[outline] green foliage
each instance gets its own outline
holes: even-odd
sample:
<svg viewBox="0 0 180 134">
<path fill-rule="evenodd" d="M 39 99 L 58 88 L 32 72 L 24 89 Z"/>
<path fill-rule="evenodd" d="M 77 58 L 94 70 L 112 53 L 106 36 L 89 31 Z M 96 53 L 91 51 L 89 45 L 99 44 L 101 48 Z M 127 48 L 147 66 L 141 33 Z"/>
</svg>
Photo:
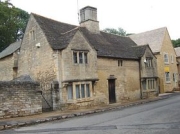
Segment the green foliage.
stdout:
<svg viewBox="0 0 180 134">
<path fill-rule="evenodd" d="M 6 0 L 5 2 L 0 1 L 0 35 L 0 52 L 9 45 L 14 42 L 18 40 L 22 39 L 24 34 L 27 22 L 29 18 L 29 14 L 25 11 L 15 7 L 10 3 L 10 0 Z"/>
<path fill-rule="evenodd" d="M 118 35 L 125 36 L 127 35 L 126 31 L 124 29 L 120 28 L 116 29 L 112 28 L 107 28 L 103 30 L 105 32 Z"/>
<path fill-rule="evenodd" d="M 176 40 L 172 40 L 172 43 L 174 47 L 180 47 L 180 38 Z"/>
</svg>

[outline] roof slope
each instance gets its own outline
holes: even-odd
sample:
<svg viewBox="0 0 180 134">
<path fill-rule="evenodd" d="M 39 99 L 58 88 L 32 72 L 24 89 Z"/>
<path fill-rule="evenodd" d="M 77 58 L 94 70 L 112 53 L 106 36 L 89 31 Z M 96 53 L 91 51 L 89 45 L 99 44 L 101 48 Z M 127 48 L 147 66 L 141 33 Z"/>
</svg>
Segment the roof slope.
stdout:
<svg viewBox="0 0 180 134">
<path fill-rule="evenodd" d="M 141 57 L 144 55 L 145 51 L 148 46 L 149 45 L 143 45 L 141 46 L 136 46 L 132 47 L 133 50 L 136 54 L 136 56 Z"/>
<path fill-rule="evenodd" d="M 0 59 L 12 54 L 14 52 L 18 49 L 20 48 L 21 42 L 22 41 L 19 41 L 15 42 L 11 44 L 5 49 L 0 53 Z"/>
<path fill-rule="evenodd" d="M 176 47 L 175 49 L 174 47 L 177 57 L 180 57 L 180 47 Z"/>
<path fill-rule="evenodd" d="M 97 50 L 97 55 L 100 56 L 118 58 L 137 59 L 138 59 L 138 57 L 132 46 L 137 46 L 137 44 L 128 37 L 124 37 L 116 35 L 103 32 L 98 33 L 92 33 L 88 31 L 85 27 L 81 27 L 60 22 L 47 18 L 34 14 L 32 14 L 43 31 L 49 43 L 53 49 L 58 49 L 60 50 L 66 48 L 78 30 L 83 34 L 86 39 L 91 45 L 93 47 Z"/>
<path fill-rule="evenodd" d="M 65 48 L 69 43 L 72 36 L 73 37 L 76 32 L 77 31 L 72 29 L 76 29 L 77 26 L 64 23 L 60 22 L 47 18 L 44 17 L 33 13 L 34 14 L 32 14 L 43 31 L 49 43 L 53 49 L 61 49 Z M 65 33 L 67 34 L 64 34 Z"/>
<path fill-rule="evenodd" d="M 132 48 L 132 46 L 137 46 L 129 37 L 125 37 L 116 35 L 103 32 L 100 32 L 100 34 L 97 34 L 89 32 L 86 28 L 80 28 L 80 30 L 83 34 L 85 37 L 89 42 L 97 51 L 97 55 L 99 56 L 108 57 L 119 58 L 136 59 L 138 58 Z"/>
<path fill-rule="evenodd" d="M 161 28 L 145 32 L 137 34 L 132 35 L 128 36 L 138 45 L 142 45 L 149 44 L 150 48 L 152 49 L 153 53 L 160 52 L 162 44 L 165 34 L 165 33 L 167 29 L 168 28 L 165 27 Z"/>
</svg>

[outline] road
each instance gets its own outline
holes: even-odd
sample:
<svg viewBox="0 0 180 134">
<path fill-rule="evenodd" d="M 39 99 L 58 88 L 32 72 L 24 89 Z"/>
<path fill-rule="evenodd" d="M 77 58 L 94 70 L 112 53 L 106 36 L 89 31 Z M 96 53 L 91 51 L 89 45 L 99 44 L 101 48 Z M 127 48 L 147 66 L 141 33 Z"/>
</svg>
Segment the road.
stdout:
<svg viewBox="0 0 180 134">
<path fill-rule="evenodd" d="M 46 123 L 25 127 L 20 128 L 12 130 L 6 130 L 1 132 L 4 134 L 10 133 L 14 134 L 18 133 L 19 134 L 32 134 L 36 133 L 41 134 L 180 134 L 180 95 L 176 95 L 167 99 L 162 100 L 144 104 L 142 105 L 134 106 L 126 108 L 120 110 L 116 110 L 102 113 L 94 114 L 86 116 L 78 117 Z"/>
</svg>

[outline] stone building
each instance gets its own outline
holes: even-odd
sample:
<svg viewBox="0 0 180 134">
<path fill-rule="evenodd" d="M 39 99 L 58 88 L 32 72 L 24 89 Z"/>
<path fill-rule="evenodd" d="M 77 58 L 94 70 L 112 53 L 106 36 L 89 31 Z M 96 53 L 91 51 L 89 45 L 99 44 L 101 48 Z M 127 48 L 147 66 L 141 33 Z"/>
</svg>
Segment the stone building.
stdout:
<svg viewBox="0 0 180 134">
<path fill-rule="evenodd" d="M 172 44 L 171 39 L 169 35 L 168 31 L 166 27 L 162 27 L 164 28 L 161 28 L 145 32 L 137 34 L 131 35 L 130 37 L 136 44 L 140 46 L 145 44 L 149 44 L 150 47 L 153 52 L 157 58 L 157 65 L 159 81 L 160 85 L 159 89 L 160 93 L 169 92 L 167 91 L 172 91 L 173 89 L 178 87 L 178 79 L 177 75 L 178 73 L 177 69 L 176 54 Z"/>
<path fill-rule="evenodd" d="M 180 47 L 176 47 L 178 48 L 175 48 L 175 50 L 177 57 L 176 58 L 177 62 L 178 76 L 178 80 L 180 80 Z M 180 86 L 180 81 L 178 81 L 179 83 Z"/>
<path fill-rule="evenodd" d="M 103 32 L 99 30 L 99 23 L 97 20 L 97 9 L 89 6 L 80 10 L 81 19 L 80 26 L 72 25 L 60 22 L 35 14 L 31 14 L 21 45 L 18 63 L 18 77 L 24 75 L 29 75 L 32 80 L 40 82 L 43 99 L 43 108 L 61 109 L 68 108 L 77 108 L 81 106 L 88 106 L 105 104 L 135 100 L 142 98 L 150 97 L 158 94 L 157 70 L 156 65 L 156 59 L 147 43 L 142 46 L 137 46 L 137 44 L 129 38 Z"/>
<path fill-rule="evenodd" d="M 11 80 L 17 77 L 18 63 L 18 56 L 21 43 L 21 41 L 17 41 L 17 42 L 10 44 L 5 50 L 0 53 L 0 81 L 4 81 L 7 80 L 5 81 Z"/>
</svg>

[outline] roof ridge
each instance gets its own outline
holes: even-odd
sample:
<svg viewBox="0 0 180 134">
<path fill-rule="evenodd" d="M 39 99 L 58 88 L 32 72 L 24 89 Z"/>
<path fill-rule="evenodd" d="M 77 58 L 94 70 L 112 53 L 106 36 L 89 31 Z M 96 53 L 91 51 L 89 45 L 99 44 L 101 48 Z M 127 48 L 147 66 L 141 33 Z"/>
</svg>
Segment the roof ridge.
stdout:
<svg viewBox="0 0 180 134">
<path fill-rule="evenodd" d="M 109 33 L 104 31 L 100 31 L 100 32 L 104 32 L 102 33 L 113 35 L 121 37 L 125 37 L 129 38 L 129 36 L 124 36 L 112 33 Z"/>
<path fill-rule="evenodd" d="M 79 27 L 76 27 L 64 33 L 60 33 L 63 35 L 64 35 L 73 31 L 77 29 L 79 29 Z"/>
<path fill-rule="evenodd" d="M 167 27 L 160 27 L 162 28 L 158 28 L 151 30 L 149 30 L 142 32 L 130 35 L 129 36 L 129 37 L 137 35 L 146 33 L 151 32 L 162 29 L 167 29 Z"/>
<path fill-rule="evenodd" d="M 35 13 L 31 13 L 31 14 L 39 17 L 44 17 L 42 18 L 46 19 L 60 23 L 61 23 L 74 26 L 79 27 L 76 25 L 67 23 L 56 20 L 52 18 L 46 17 Z"/>
</svg>

